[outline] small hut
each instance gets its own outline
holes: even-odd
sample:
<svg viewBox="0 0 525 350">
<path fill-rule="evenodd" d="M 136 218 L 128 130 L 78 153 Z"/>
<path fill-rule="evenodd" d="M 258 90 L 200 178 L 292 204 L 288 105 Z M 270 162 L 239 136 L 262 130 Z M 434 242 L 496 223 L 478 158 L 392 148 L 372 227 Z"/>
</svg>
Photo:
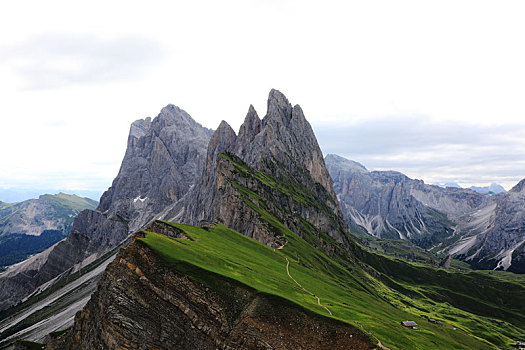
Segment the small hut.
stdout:
<svg viewBox="0 0 525 350">
<path fill-rule="evenodd" d="M 413 329 L 416 329 L 417 325 L 418 324 L 414 321 L 402 321 L 401 324 L 405 327 Z"/>
</svg>

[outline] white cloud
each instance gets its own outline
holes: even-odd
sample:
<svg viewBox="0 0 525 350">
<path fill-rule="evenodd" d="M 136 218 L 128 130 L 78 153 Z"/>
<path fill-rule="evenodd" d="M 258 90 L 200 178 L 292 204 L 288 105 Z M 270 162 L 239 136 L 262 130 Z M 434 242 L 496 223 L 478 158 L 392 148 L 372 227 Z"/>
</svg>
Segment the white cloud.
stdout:
<svg viewBox="0 0 525 350">
<path fill-rule="evenodd" d="M 422 179 L 429 183 L 457 182 L 467 185 L 484 185 L 497 182 L 509 188 L 525 177 L 525 140 L 521 137 L 525 132 L 525 124 L 486 125 L 465 123 L 460 121 L 453 123 L 436 121 L 424 116 L 392 116 L 385 118 L 378 118 L 359 121 L 349 125 L 333 123 L 313 125 L 324 153 L 335 153 L 360 162 L 372 170 L 398 170 L 411 177 Z"/>
<path fill-rule="evenodd" d="M 67 87 L 78 84 L 109 83 L 115 81 L 125 81 L 140 77 L 144 72 L 145 68 L 158 61 L 162 58 L 163 52 L 157 43 L 151 40 L 138 37 L 121 37 L 109 40 L 85 35 L 48 34 L 33 37 L 16 45 L 5 45 L 0 47 L 0 63 L 8 65 L 13 72 L 24 81 L 24 87 L 32 89 L 45 89 Z"/>
</svg>

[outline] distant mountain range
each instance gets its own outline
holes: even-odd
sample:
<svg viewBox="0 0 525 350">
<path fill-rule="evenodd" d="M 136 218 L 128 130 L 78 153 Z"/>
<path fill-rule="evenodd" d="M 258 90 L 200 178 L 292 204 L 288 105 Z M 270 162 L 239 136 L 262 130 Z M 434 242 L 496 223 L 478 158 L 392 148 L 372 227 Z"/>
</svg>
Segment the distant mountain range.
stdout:
<svg viewBox="0 0 525 350">
<path fill-rule="evenodd" d="M 469 263 L 473 268 L 484 269 L 502 269 L 516 272 L 525 273 L 525 201 L 522 194 L 523 180 L 507 193 L 495 184 L 488 187 L 493 191 L 486 192 L 463 189 L 457 184 L 450 184 L 446 186 L 426 185 L 423 181 L 411 179 L 401 173 L 393 171 L 368 171 L 363 165 L 336 155 L 328 155 L 325 160 L 327 167 L 334 181 L 334 186 L 344 214 L 350 224 L 361 226 L 371 235 L 379 238 L 408 240 L 423 248 L 452 255 Z M 494 190 L 501 193 L 493 194 Z"/>
<path fill-rule="evenodd" d="M 493 183 L 488 186 L 471 186 L 467 188 L 470 189 L 476 192 L 486 195 L 498 194 L 507 192 L 504 187 L 498 184 L 494 183 Z M 450 187 L 451 188 L 463 188 L 463 187 L 456 183 L 446 183 L 442 184 L 438 183 L 433 184 L 437 186 L 444 188 Z"/>
<path fill-rule="evenodd" d="M 90 199 L 63 193 L 53 195 L 47 194 L 41 195 L 36 199 L 32 199 L 17 203 L 10 203 L 0 202 L 0 268 L 22 261 L 30 255 L 41 252 L 62 239 L 69 233 L 74 219 L 81 210 L 95 208 L 99 202 Z"/>
<path fill-rule="evenodd" d="M 75 190 L 73 191 L 64 189 L 42 188 L 23 188 L 11 187 L 9 188 L 0 188 L 0 201 L 9 203 L 20 202 L 31 199 L 37 199 L 41 195 L 47 193 L 57 193 L 76 194 L 77 196 L 89 198 L 100 198 L 103 191 L 93 190 Z"/>
</svg>

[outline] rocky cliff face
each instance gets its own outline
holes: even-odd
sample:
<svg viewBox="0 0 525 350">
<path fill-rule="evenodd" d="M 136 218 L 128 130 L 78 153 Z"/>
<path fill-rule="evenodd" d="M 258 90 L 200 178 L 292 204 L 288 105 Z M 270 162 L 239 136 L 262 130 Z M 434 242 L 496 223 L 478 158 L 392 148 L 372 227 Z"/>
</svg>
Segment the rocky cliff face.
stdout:
<svg viewBox="0 0 525 350">
<path fill-rule="evenodd" d="M 369 338 L 355 328 L 341 322 L 316 315 L 278 297 L 257 293 L 250 288 L 233 280 L 207 272 L 207 280 L 216 280 L 213 284 L 204 285 L 165 265 L 164 261 L 139 241 L 132 241 L 108 267 L 88 305 L 76 317 L 74 326 L 68 334 L 47 345 L 46 349 L 230 349 L 372 349 Z"/>
<path fill-rule="evenodd" d="M 321 151 L 314 134 L 299 105 L 292 106 L 283 94 L 273 89 L 268 96 L 268 108 L 266 116 L 261 120 L 251 105 L 237 136 L 230 126 L 223 121 L 212 137 L 208 148 L 206 162 L 200 182 L 184 199 L 163 216 L 168 219 L 196 225 L 202 222 L 220 222 L 231 228 L 256 239 L 266 244 L 278 246 L 283 242 L 257 219 L 260 214 L 243 201 L 241 188 L 248 189 L 262 196 L 266 205 L 265 209 L 275 214 L 300 234 L 304 231 L 304 220 L 318 230 L 341 242 L 347 240 L 344 230 L 344 223 L 333 189 L 332 180 L 325 166 Z M 271 187 L 277 183 L 301 185 L 314 198 L 311 203 L 291 200 L 282 190 Z M 241 169 L 248 169 L 244 174 Z"/>
<path fill-rule="evenodd" d="M 523 181 L 506 194 L 493 195 L 489 197 L 467 189 L 427 185 L 418 180 L 413 180 L 400 173 L 391 171 L 376 171 L 370 172 L 360 164 L 335 155 L 327 155 L 326 160 L 327 167 L 334 180 L 334 187 L 346 218 L 349 222 L 362 226 L 372 235 L 382 238 L 407 239 L 425 248 L 434 247 L 472 264 L 474 268 L 491 269 L 497 268 L 524 273 L 523 263 L 525 248 L 525 218 Z"/>
<path fill-rule="evenodd" d="M 3 287 L 0 291 L 0 310 L 10 306 L 22 299 L 32 292 L 40 285 L 60 275 L 64 276 L 76 270 L 82 265 L 91 261 L 123 242 L 129 234 L 146 224 L 165 207 L 182 197 L 200 175 L 205 160 L 206 148 L 212 132 L 194 121 L 186 112 L 172 105 L 167 105 L 154 120 L 148 118 L 134 122 L 131 126 L 126 153 L 119 172 L 112 185 L 103 195 L 97 210 L 85 210 L 79 213 L 72 226 L 71 233 L 66 239 L 34 259 L 0 275 L 0 283 Z"/>
</svg>

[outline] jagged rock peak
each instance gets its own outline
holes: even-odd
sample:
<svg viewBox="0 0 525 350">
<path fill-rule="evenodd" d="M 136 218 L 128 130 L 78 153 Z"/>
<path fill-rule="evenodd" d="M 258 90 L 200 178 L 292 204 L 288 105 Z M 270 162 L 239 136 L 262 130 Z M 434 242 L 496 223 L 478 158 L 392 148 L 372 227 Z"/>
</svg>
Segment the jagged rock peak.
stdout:
<svg viewBox="0 0 525 350">
<path fill-rule="evenodd" d="M 226 121 L 222 120 L 219 126 L 212 136 L 208 149 L 213 148 L 216 144 L 220 143 L 222 144 L 231 146 L 235 144 L 237 137 L 236 133 L 232 128 Z"/>
<path fill-rule="evenodd" d="M 261 120 L 252 104 L 250 106 L 244 121 L 239 130 L 239 137 L 251 138 L 257 134 L 261 131 Z"/>
<path fill-rule="evenodd" d="M 249 141 L 242 137 L 234 151 L 248 164 L 259 168 L 264 166 L 267 159 L 273 159 L 289 168 L 288 170 L 293 173 L 296 167 L 302 168 L 309 171 L 313 180 L 323 185 L 327 191 L 333 194 L 332 181 L 325 167 L 323 156 L 314 133 L 301 108 L 297 104 L 293 107 L 283 93 L 273 88 L 269 94 L 267 105 L 268 109 L 266 115 L 261 123 L 260 131 L 256 134 L 254 129 Z M 258 118 L 255 118 L 255 110 L 250 108 L 247 118 L 248 121 L 253 121 L 258 128 Z"/>
<path fill-rule="evenodd" d="M 250 106 L 244 121 L 239 130 L 239 131 L 235 153 L 241 154 L 246 146 L 254 139 L 256 135 L 260 133 L 262 128 L 262 122 L 252 104 Z"/>
<path fill-rule="evenodd" d="M 283 123 L 284 125 L 288 125 L 290 120 L 292 116 L 292 106 L 289 102 L 285 95 L 278 90 L 272 89 L 269 94 L 267 105 L 267 114 L 263 121 L 264 125 L 271 120 L 276 120 Z"/>
<path fill-rule="evenodd" d="M 204 170 L 203 179 L 210 176 L 209 172 L 216 168 L 216 158 L 219 153 L 225 151 L 230 151 L 234 149 L 237 141 L 237 136 L 232 128 L 226 121 L 222 120 L 219 126 L 213 134 L 208 145 L 206 166 Z"/>
<path fill-rule="evenodd" d="M 158 131 L 166 126 L 175 125 L 181 127 L 185 126 L 190 127 L 197 125 L 202 126 L 194 120 L 186 111 L 172 104 L 168 104 L 166 107 L 162 108 L 159 114 L 152 122 L 154 129 Z"/>
</svg>

